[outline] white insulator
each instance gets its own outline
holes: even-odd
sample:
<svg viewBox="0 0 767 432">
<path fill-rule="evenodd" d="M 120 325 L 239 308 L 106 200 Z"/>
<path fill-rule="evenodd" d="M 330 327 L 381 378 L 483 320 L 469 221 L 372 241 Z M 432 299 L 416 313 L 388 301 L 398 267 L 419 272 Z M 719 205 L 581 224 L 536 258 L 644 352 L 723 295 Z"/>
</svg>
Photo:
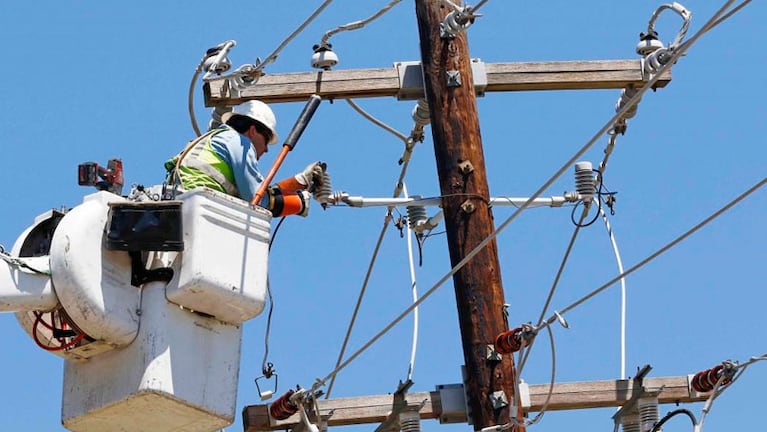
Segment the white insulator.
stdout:
<svg viewBox="0 0 767 432">
<path fill-rule="evenodd" d="M 648 38 L 640 41 L 636 47 L 636 53 L 642 56 L 646 56 L 655 51 L 659 49 L 665 48 L 663 43 L 660 40 L 652 38 Z"/>
<path fill-rule="evenodd" d="M 216 58 L 210 57 L 203 62 L 203 70 L 211 72 L 217 74 L 221 74 L 225 72 L 230 69 L 232 65 L 230 61 L 227 57 L 222 58 L 216 63 L 214 63 L 215 59 Z"/>
<path fill-rule="evenodd" d="M 311 58 L 311 66 L 314 68 L 328 70 L 332 67 L 338 64 L 339 60 L 338 56 L 330 49 L 322 49 L 314 52 Z"/>
<path fill-rule="evenodd" d="M 592 163 L 588 161 L 582 161 L 575 164 L 575 187 L 580 196 L 581 200 L 585 202 L 591 202 L 596 192 L 595 178 L 593 174 Z"/>
<path fill-rule="evenodd" d="M 641 432 L 650 432 L 659 420 L 659 416 L 658 401 L 657 397 L 643 397 L 638 400 L 638 406 L 640 422 L 640 428 Z"/>
</svg>

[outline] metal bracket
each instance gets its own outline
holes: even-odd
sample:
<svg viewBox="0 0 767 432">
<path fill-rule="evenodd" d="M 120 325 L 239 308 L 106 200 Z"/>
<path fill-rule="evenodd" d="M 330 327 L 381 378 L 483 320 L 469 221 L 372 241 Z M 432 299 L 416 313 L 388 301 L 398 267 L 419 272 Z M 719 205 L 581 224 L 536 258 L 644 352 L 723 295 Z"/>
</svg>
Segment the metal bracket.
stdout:
<svg viewBox="0 0 767 432">
<path fill-rule="evenodd" d="M 423 407 L 426 401 L 424 401 L 420 404 L 413 404 L 409 405 L 406 399 L 406 394 L 410 387 L 414 384 L 412 380 L 408 379 L 407 381 L 399 383 L 398 387 L 393 396 L 392 410 L 386 420 L 375 429 L 375 432 L 384 432 L 399 431 L 400 427 L 400 414 L 408 410 L 415 410 L 417 413 Z"/>
<path fill-rule="evenodd" d="M 441 412 L 439 418 L 440 424 L 466 423 L 468 416 L 467 414 L 468 410 L 466 396 L 463 384 L 445 384 L 436 386 L 436 390 L 438 391 L 441 404 Z"/>
<path fill-rule="evenodd" d="M 474 168 L 470 161 L 466 160 L 467 161 L 461 161 L 458 163 L 458 167 L 462 174 L 466 175 L 472 173 L 474 170 Z"/>
<path fill-rule="evenodd" d="M 396 68 L 399 82 L 399 90 L 396 96 L 398 100 L 417 100 L 425 97 L 423 72 L 420 61 L 404 61 L 394 63 L 394 67 Z M 471 65 L 472 75 L 476 96 L 484 96 L 487 86 L 487 74 L 485 64 L 480 58 L 471 59 Z"/>
<path fill-rule="evenodd" d="M 486 347 L 486 359 L 490 361 L 495 361 L 497 362 L 502 360 L 502 354 L 498 353 L 495 348 L 493 344 L 488 344 Z"/>
<path fill-rule="evenodd" d="M 489 395 L 488 397 L 492 404 L 495 410 L 501 409 L 509 405 L 508 400 L 506 395 L 504 391 L 496 391 Z"/>
<path fill-rule="evenodd" d="M 469 214 L 473 213 L 476 209 L 475 205 L 474 205 L 472 201 L 468 199 L 462 203 L 460 207 L 465 213 Z"/>
<path fill-rule="evenodd" d="M 447 70 L 446 73 L 446 82 L 448 88 L 453 87 L 461 87 L 462 83 L 460 71 L 456 70 Z"/>
<path fill-rule="evenodd" d="M 643 385 L 643 380 L 652 368 L 650 365 L 646 365 L 638 370 L 637 374 L 633 379 L 631 396 L 612 417 L 615 424 L 621 424 L 621 417 L 637 414 L 637 403 L 641 397 L 651 394 Z"/>
</svg>

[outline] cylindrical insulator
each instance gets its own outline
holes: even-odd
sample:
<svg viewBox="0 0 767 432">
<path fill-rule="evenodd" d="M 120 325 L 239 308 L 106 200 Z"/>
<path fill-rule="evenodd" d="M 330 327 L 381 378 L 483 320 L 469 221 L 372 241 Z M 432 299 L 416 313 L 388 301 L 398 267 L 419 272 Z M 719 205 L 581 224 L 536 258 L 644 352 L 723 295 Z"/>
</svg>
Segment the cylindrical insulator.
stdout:
<svg viewBox="0 0 767 432">
<path fill-rule="evenodd" d="M 591 162 L 585 161 L 575 163 L 575 186 L 578 193 L 579 193 L 583 202 L 591 202 L 596 192 L 596 188 L 595 179 Z"/>
<path fill-rule="evenodd" d="M 421 128 L 430 123 L 430 115 L 428 103 L 425 99 L 419 99 L 417 104 L 414 108 L 412 112 L 412 118 L 416 125 Z"/>
<path fill-rule="evenodd" d="M 420 427 L 420 419 L 416 417 L 417 418 L 409 418 L 404 420 L 400 420 L 400 428 L 401 432 L 420 432 L 421 428 Z"/>
<path fill-rule="evenodd" d="M 658 400 L 657 397 L 643 397 L 638 400 L 638 408 L 640 420 L 640 428 L 641 432 L 650 432 L 659 420 Z"/>
<path fill-rule="evenodd" d="M 322 179 L 322 185 L 319 189 L 314 191 L 313 195 L 315 200 L 324 206 L 326 206 L 331 200 L 333 194 L 332 189 L 332 184 L 330 176 L 327 172 L 323 172 Z"/>
<path fill-rule="evenodd" d="M 617 103 L 615 108 L 617 112 L 623 108 L 628 102 L 638 91 L 635 87 L 629 87 L 624 89 L 623 89 L 620 97 Z M 625 120 L 628 119 L 633 118 L 636 114 L 638 110 L 638 103 L 637 103 L 624 113 L 621 118 Z"/>
<path fill-rule="evenodd" d="M 638 414 L 629 414 L 621 416 L 621 420 L 622 430 L 624 432 L 641 432 L 640 423 L 640 419 Z"/>
<path fill-rule="evenodd" d="M 522 327 L 517 327 L 517 328 L 500 333 L 495 340 L 495 349 L 498 353 L 507 354 L 513 353 L 518 351 L 526 344 L 521 336 Z"/>
<path fill-rule="evenodd" d="M 702 371 L 694 375 L 691 383 L 693 388 L 697 391 L 703 393 L 709 392 L 715 389 L 717 383 L 722 375 L 724 368 L 724 366 L 720 364 L 713 368 Z M 723 379 L 721 384 L 728 384 L 731 379 Z"/>
<path fill-rule="evenodd" d="M 270 414 L 274 419 L 279 420 L 285 420 L 298 411 L 298 406 L 294 404 L 290 401 L 291 396 L 294 394 L 294 390 L 290 390 L 283 395 L 272 403 L 269 409 Z"/>
<path fill-rule="evenodd" d="M 407 209 L 408 223 L 411 229 L 418 232 L 419 225 L 421 225 L 428 220 L 427 212 L 424 206 L 414 205 L 416 206 L 407 206 L 406 209 Z M 415 196 L 412 198 L 421 198 L 416 196 Z"/>
</svg>

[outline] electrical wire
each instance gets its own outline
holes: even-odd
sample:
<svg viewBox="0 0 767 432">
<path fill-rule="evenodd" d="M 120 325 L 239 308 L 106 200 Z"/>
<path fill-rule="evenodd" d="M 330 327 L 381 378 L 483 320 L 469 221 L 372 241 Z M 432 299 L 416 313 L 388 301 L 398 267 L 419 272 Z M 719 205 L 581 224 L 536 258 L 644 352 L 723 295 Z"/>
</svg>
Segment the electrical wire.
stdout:
<svg viewBox="0 0 767 432">
<path fill-rule="evenodd" d="M 264 340 L 264 355 L 262 361 L 262 372 L 265 376 L 272 373 L 272 364 L 268 362 L 269 348 L 269 343 L 271 324 L 274 306 L 274 300 L 272 291 L 270 285 L 270 281 L 267 273 L 266 283 L 267 293 L 269 304 Z M 270 251 L 274 240 L 282 224 L 287 219 L 284 215 L 278 223 L 270 237 L 268 248 L 269 253 Z"/>
<path fill-rule="evenodd" d="M 698 428 L 696 432 L 701 432 L 705 418 L 712 406 L 714 400 L 719 397 L 722 393 L 740 379 L 746 369 L 754 363 L 759 361 L 763 361 L 767 360 L 767 353 L 760 356 L 756 356 L 752 357 L 747 361 L 736 366 L 736 374 L 725 384 L 723 384 L 728 378 L 726 374 L 722 374 L 717 381 L 714 387 L 714 390 L 704 404 L 702 409 L 701 418 L 697 426 Z"/>
<path fill-rule="evenodd" d="M 707 30 L 705 26 L 671 54 L 670 61 L 660 67 L 656 73 L 648 80 L 644 84 L 588 142 L 569 159 L 524 203 L 517 209 L 495 230 L 470 251 L 415 302 L 407 308 L 345 360 L 336 364 L 335 369 L 330 372 L 322 379 L 317 379 L 311 390 L 315 391 L 329 380 L 334 379 L 336 375 L 409 314 L 415 308 L 422 303 L 478 253 L 493 240 L 512 222 L 537 198 L 581 157 L 587 151 L 591 148 L 598 138 L 605 134 L 612 126 L 637 104 L 645 92 L 653 87 L 660 78 L 697 40 Z M 676 240 L 622 274 L 597 291 L 582 299 L 576 304 L 569 306 L 563 312 L 570 310 L 602 291 L 623 277 L 629 274 L 675 245 L 685 238 L 753 192 L 767 182 L 767 177 L 739 197 Z M 710 19 L 708 23 L 715 22 L 735 0 L 728 0 L 722 8 Z M 557 312 L 550 323 L 548 319 L 544 324 L 548 327 L 562 312 Z"/>
<path fill-rule="evenodd" d="M 413 248 L 412 244 L 413 232 L 408 222 L 406 229 L 407 229 L 407 243 L 409 267 L 409 271 L 411 283 L 411 289 L 413 302 L 416 302 L 418 298 L 417 285 L 413 255 Z M 413 309 L 413 333 L 410 359 L 407 376 L 408 381 L 412 380 L 416 355 L 419 327 L 419 310 L 417 307 Z M 403 193 L 406 198 L 408 198 L 407 186 L 403 183 Z M 419 255 L 422 253 L 420 240 L 419 243 Z"/>
<path fill-rule="evenodd" d="M 673 61 L 662 66 L 656 74 L 641 87 L 633 97 L 629 99 L 623 107 L 579 150 L 569 159 L 545 182 L 539 188 L 530 198 L 518 208 L 494 231 L 483 240 L 441 278 L 415 302 L 398 316 L 343 362 L 337 363 L 336 368 L 324 378 L 317 381 L 314 385 L 313 391 L 328 380 L 332 379 L 343 369 L 404 318 L 416 307 L 423 302 L 489 243 L 493 240 L 537 198 L 546 190 L 584 154 L 592 147 L 598 138 L 605 134 L 612 125 L 637 103 L 645 92 L 655 85 L 665 71 L 670 68 Z M 672 59 L 684 53 L 692 45 L 688 45 L 674 52 Z"/>
<path fill-rule="evenodd" d="M 394 135 L 406 144 L 408 143 L 408 137 L 398 131 L 390 126 L 374 117 L 363 109 L 351 99 L 345 99 L 348 104 L 355 110 L 365 118 L 387 131 Z"/>
<path fill-rule="evenodd" d="M 664 424 L 669 420 L 675 416 L 680 414 L 684 414 L 688 416 L 692 422 L 693 427 L 697 426 L 697 421 L 693 413 L 686 409 L 676 409 L 668 413 L 659 421 L 654 425 L 650 432 L 659 432 Z"/>
<path fill-rule="evenodd" d="M 187 104 L 188 111 L 190 118 L 191 123 L 193 130 L 198 138 L 201 134 L 194 110 L 194 95 L 195 85 L 198 78 L 201 72 L 205 57 L 204 57 L 195 70 L 189 85 Z"/>
<path fill-rule="evenodd" d="M 50 276 L 51 274 L 49 270 L 47 271 L 40 270 L 31 266 L 22 258 L 14 257 L 7 253 L 4 248 L 0 244 L 0 260 L 4 261 L 10 265 L 28 270 L 33 273 L 40 275 Z"/>
<path fill-rule="evenodd" d="M 321 41 L 321 46 L 326 46 L 330 37 L 343 31 L 349 31 L 361 28 L 384 14 L 394 7 L 398 3 L 402 0 L 393 0 L 377 12 L 366 19 L 352 22 L 339 26 L 336 28 L 325 33 Z"/>
<path fill-rule="evenodd" d="M 350 337 L 363 299 L 366 291 L 373 268 L 377 258 L 378 253 L 389 224 L 392 219 L 392 212 L 390 208 L 386 214 L 383 225 L 378 237 L 361 289 L 343 342 L 337 359 L 336 368 L 341 364 Z M 335 381 L 335 375 L 333 375 L 325 395 L 326 400 L 329 398 Z"/>
<path fill-rule="evenodd" d="M 371 275 L 382 242 L 387 229 L 392 220 L 392 213 L 395 207 L 390 205 L 387 210 L 382 228 L 380 233 L 363 282 L 345 337 L 336 362 L 336 370 L 340 367 L 354 324 Z M 392 195 L 396 198 L 401 194 L 404 186 L 404 178 L 408 169 L 411 155 L 414 148 L 414 141 L 410 140 L 405 140 L 405 147 L 403 155 L 400 159 L 401 163 L 401 169 Z M 324 398 L 329 399 L 337 374 L 333 374 L 322 381 L 331 380 Z"/>
<path fill-rule="evenodd" d="M 578 300 L 572 303 L 545 321 L 541 326 L 549 326 L 563 315 L 582 304 L 611 286 L 616 282 L 632 273 L 650 262 L 687 238 L 724 213 L 767 183 L 767 176 L 721 208 L 661 248 L 627 270 L 621 273 L 604 284 Z M 540 329 L 539 326 L 536 330 Z"/>
<path fill-rule="evenodd" d="M 257 64 L 253 73 L 258 74 L 269 64 L 275 61 L 282 49 L 308 26 L 333 0 L 325 0 L 310 16 L 279 45 L 271 54 L 264 59 L 264 61 Z"/>
<path fill-rule="evenodd" d="M 544 319 L 560 280 L 569 257 L 581 228 L 581 224 L 576 224 L 575 228 L 572 234 L 564 255 L 561 261 L 553 282 L 548 294 L 547 298 L 541 311 L 537 326 L 540 326 Z M 532 339 L 524 350 L 524 354 L 520 353 L 520 360 L 517 367 L 518 375 L 521 375 L 532 347 L 536 339 Z M 580 220 L 581 223 L 588 213 L 590 205 L 586 204 L 583 209 Z"/>
</svg>

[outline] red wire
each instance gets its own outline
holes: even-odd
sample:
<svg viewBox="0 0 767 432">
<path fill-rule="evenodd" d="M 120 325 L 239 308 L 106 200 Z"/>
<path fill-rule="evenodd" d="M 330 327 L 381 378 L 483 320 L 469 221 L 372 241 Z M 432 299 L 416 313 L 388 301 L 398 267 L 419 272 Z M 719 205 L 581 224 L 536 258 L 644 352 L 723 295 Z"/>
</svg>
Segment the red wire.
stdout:
<svg viewBox="0 0 767 432">
<path fill-rule="evenodd" d="M 79 343 L 85 336 L 85 332 L 80 332 L 73 340 L 68 343 L 64 343 L 57 347 L 53 347 L 48 345 L 45 345 L 40 341 L 37 330 L 38 326 L 42 323 L 44 326 L 50 330 L 53 330 L 53 326 L 49 325 L 49 324 L 42 320 L 42 314 L 37 311 L 33 312 L 36 317 L 32 327 L 32 333 L 33 339 L 38 346 L 43 349 L 47 351 L 58 351 L 67 349 Z"/>
</svg>

